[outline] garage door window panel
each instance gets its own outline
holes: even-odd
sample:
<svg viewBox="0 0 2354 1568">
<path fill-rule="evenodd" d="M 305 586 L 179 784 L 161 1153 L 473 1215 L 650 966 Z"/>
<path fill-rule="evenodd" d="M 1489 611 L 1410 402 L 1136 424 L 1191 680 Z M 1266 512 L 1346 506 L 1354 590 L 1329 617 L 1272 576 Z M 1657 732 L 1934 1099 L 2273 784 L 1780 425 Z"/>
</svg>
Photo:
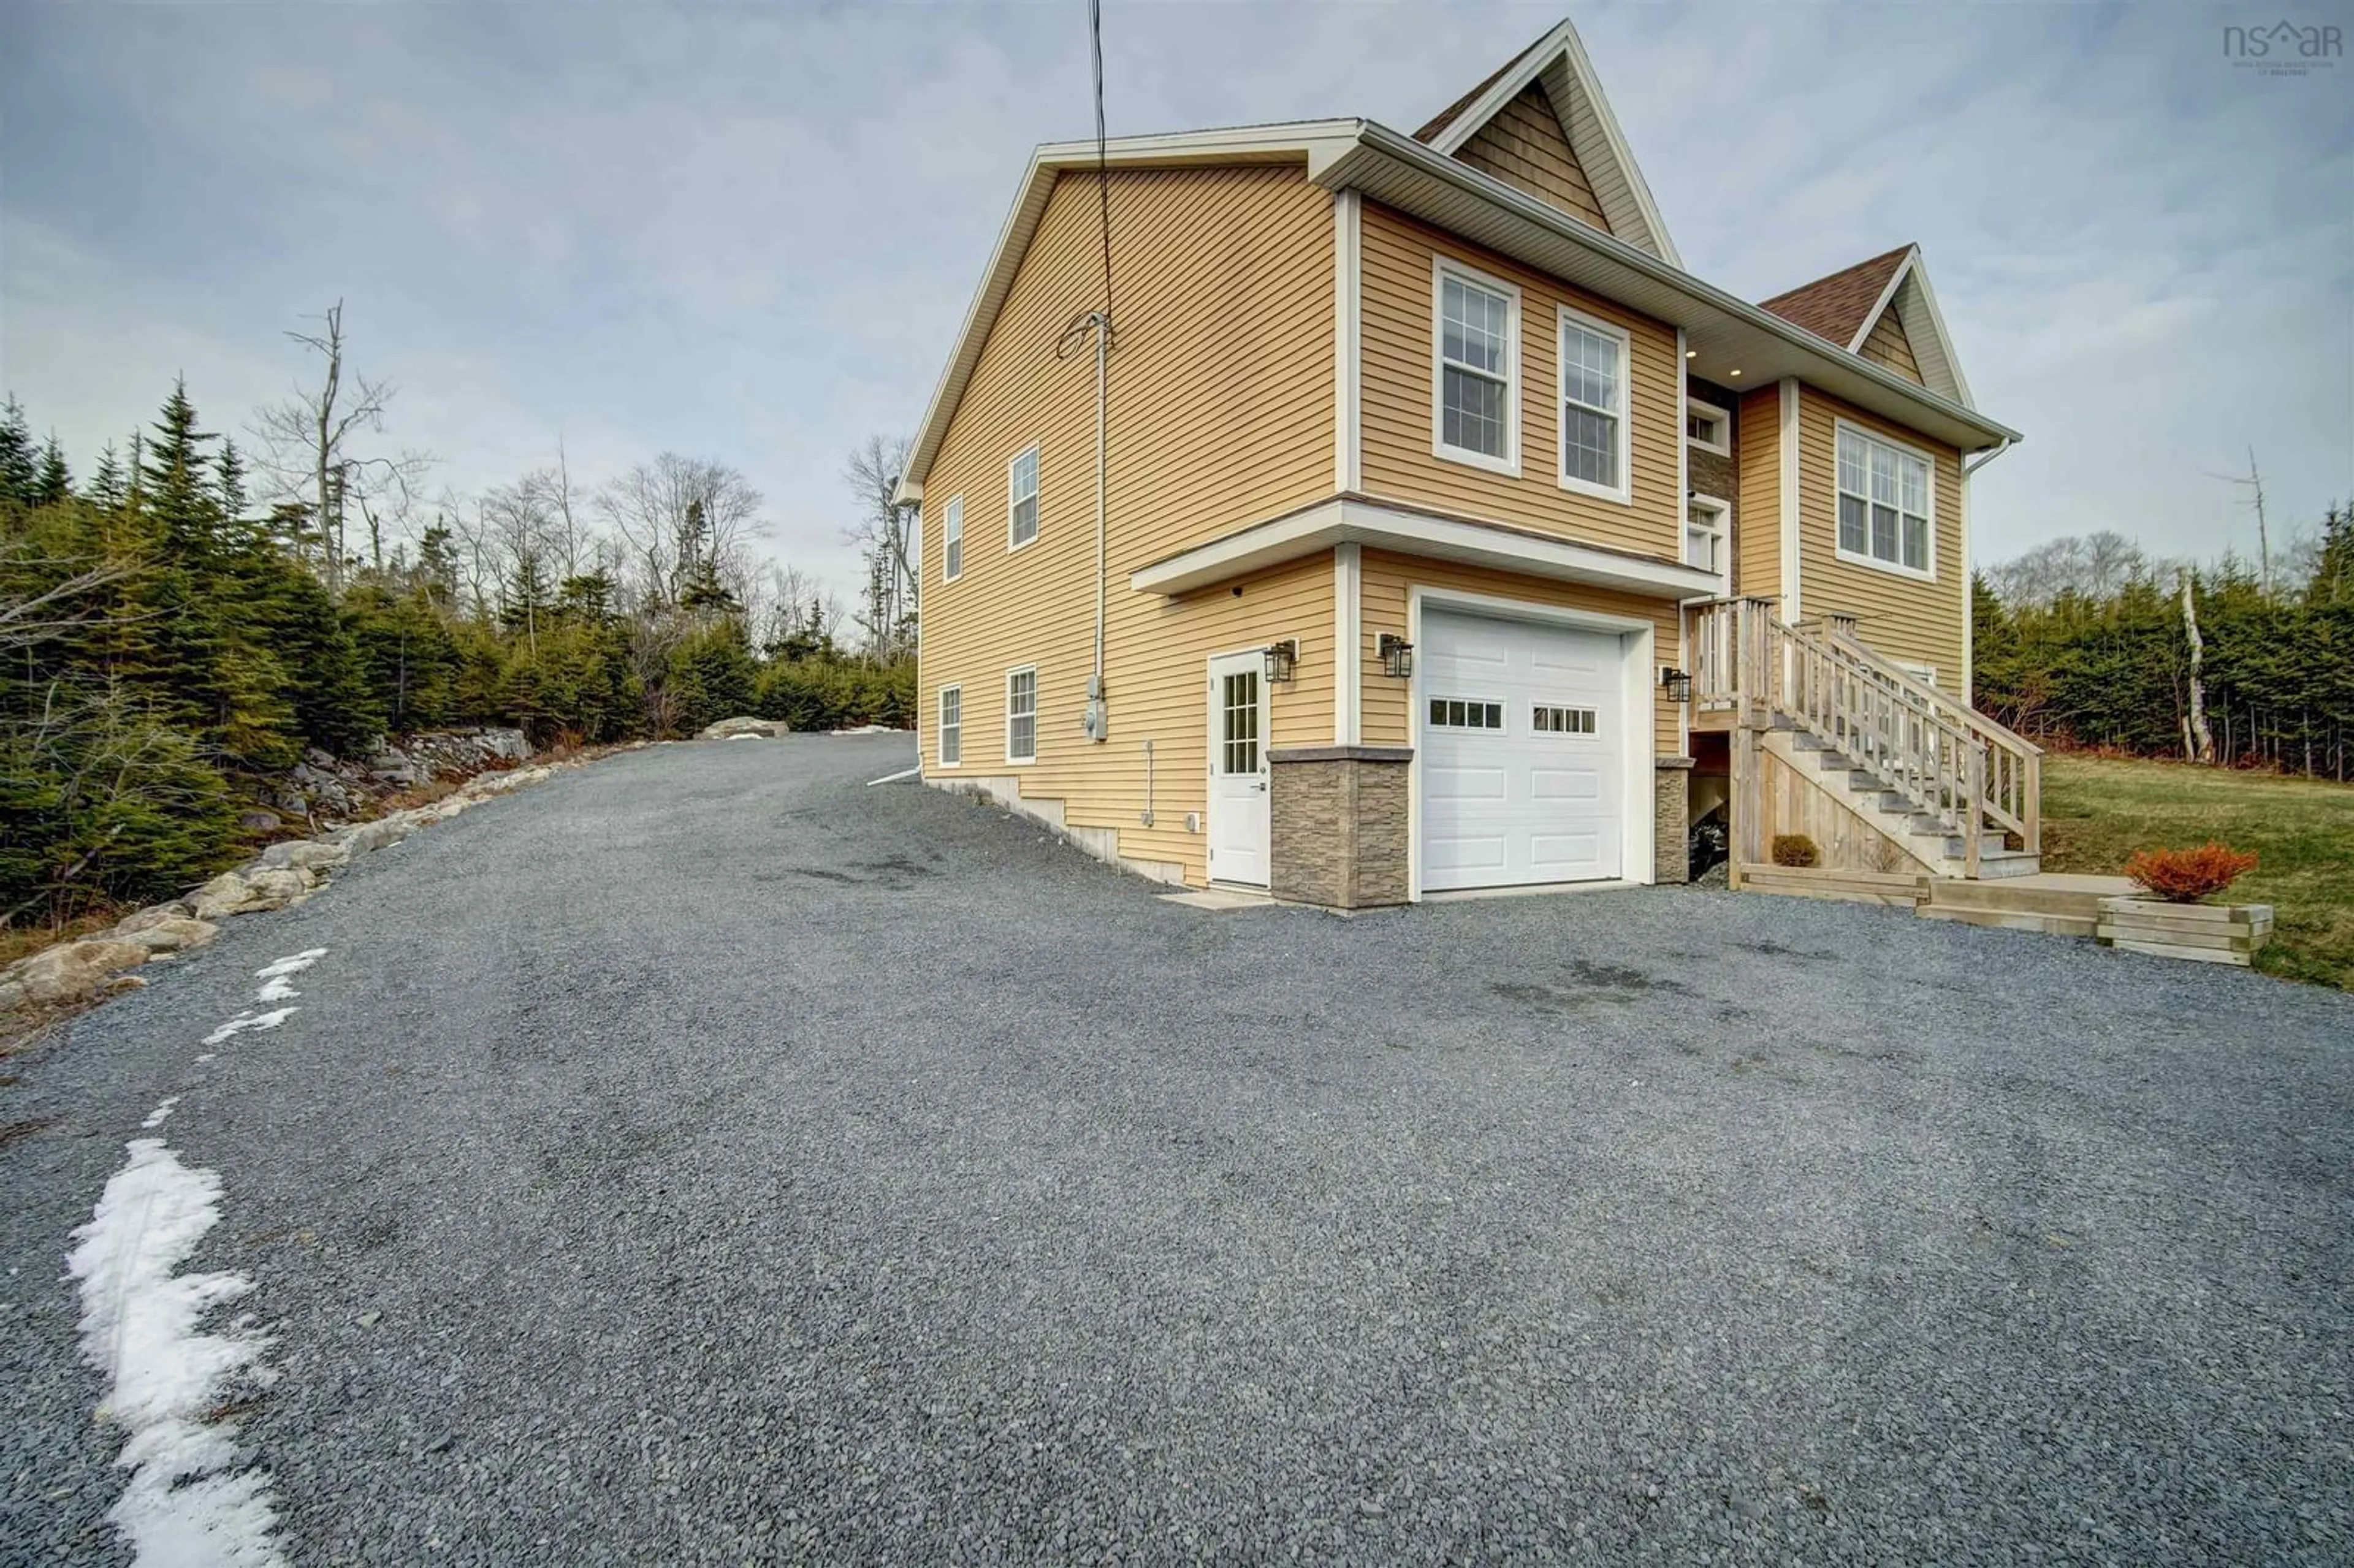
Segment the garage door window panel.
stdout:
<svg viewBox="0 0 2354 1568">
<path fill-rule="evenodd" d="M 1433 697 L 1429 703 L 1429 723 L 1436 727 L 1500 732 L 1504 726 L 1504 706 L 1501 702 L 1473 698 Z"/>
</svg>

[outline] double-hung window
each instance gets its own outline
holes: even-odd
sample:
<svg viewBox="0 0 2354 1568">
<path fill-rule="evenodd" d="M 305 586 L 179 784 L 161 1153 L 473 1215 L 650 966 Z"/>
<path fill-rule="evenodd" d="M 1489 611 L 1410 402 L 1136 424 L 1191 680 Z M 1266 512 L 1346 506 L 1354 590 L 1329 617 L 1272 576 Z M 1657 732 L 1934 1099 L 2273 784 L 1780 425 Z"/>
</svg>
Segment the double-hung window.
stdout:
<svg viewBox="0 0 2354 1568">
<path fill-rule="evenodd" d="M 960 765 L 961 741 L 961 685 L 953 685 L 941 688 L 938 700 L 938 758 L 944 768 Z"/>
<path fill-rule="evenodd" d="M 944 580 L 955 581 L 961 576 L 963 567 L 963 523 L 961 495 L 949 498 L 945 508 L 943 524 L 944 559 Z"/>
<path fill-rule="evenodd" d="M 1837 430 L 1837 554 L 1842 558 L 1924 577 L 1934 577 L 1934 508 L 1931 464 L 1925 453 L 1877 438 L 1842 422 Z"/>
<path fill-rule="evenodd" d="M 1010 763 L 1029 763 L 1036 761 L 1037 676 L 1034 667 L 1022 667 L 1008 672 L 1006 678 L 1006 760 Z"/>
<path fill-rule="evenodd" d="M 1629 335 L 1623 329 L 1562 306 L 1560 313 L 1561 447 L 1560 482 L 1565 489 L 1622 503 L 1632 499 L 1628 482 L 1628 394 Z"/>
<path fill-rule="evenodd" d="M 1009 550 L 1018 548 L 1036 539 L 1039 530 L 1039 447 L 1034 443 L 1013 458 L 1008 469 L 1009 524 L 1008 528 Z"/>
<path fill-rule="evenodd" d="M 1440 457 L 1517 475 L 1519 291 L 1442 259 L 1433 264 L 1437 361 L 1434 387 L 1434 450 Z"/>
<path fill-rule="evenodd" d="M 1685 406 L 1685 433 L 1691 447 L 1720 455 L 1731 455 L 1731 416 L 1728 410 L 1693 397 L 1688 397 Z"/>
</svg>

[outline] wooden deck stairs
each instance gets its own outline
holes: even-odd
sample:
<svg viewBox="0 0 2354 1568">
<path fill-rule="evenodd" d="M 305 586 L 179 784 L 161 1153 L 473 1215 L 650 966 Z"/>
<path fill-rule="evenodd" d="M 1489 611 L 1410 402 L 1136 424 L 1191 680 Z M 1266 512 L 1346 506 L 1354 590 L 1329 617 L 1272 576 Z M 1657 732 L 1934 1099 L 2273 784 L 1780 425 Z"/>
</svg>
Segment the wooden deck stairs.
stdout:
<svg viewBox="0 0 2354 1568">
<path fill-rule="evenodd" d="M 1867 895 L 1886 902 L 1907 901 L 1905 889 L 1917 877 L 1925 887 L 2032 879 L 2041 874 L 2040 748 L 1873 651 L 1843 616 L 1795 625 L 1783 622 L 1767 599 L 1703 600 L 1687 608 L 1687 648 L 1693 663 L 1693 728 L 1723 730 L 1729 737 L 1733 881 L 1763 891 L 1792 892 L 1809 880 L 1830 896 Z M 1949 899 L 1946 909 L 2073 922 L 2090 916 L 2048 886 L 2009 904 Z M 1771 865 L 1768 847 L 1776 836 L 1802 833 L 1816 842 L 1820 859 L 1808 873 Z"/>
</svg>

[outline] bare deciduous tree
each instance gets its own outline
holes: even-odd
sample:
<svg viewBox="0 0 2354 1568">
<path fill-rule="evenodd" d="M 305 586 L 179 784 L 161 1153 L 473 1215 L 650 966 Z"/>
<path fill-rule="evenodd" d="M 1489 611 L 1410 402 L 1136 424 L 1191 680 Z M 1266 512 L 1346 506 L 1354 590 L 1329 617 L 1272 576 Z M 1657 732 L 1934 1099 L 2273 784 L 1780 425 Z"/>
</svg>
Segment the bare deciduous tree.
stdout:
<svg viewBox="0 0 2354 1568">
<path fill-rule="evenodd" d="M 887 662 L 911 651 L 917 612 L 917 572 L 911 547 L 917 508 L 896 503 L 894 496 L 912 444 L 906 439 L 871 435 L 850 452 L 843 476 L 857 498 L 858 518 L 844 533 L 860 548 L 867 569 L 859 623 L 866 634 L 868 652 L 880 662 Z"/>
<path fill-rule="evenodd" d="M 261 469 L 274 487 L 270 499 L 299 501 L 308 512 L 308 525 L 297 545 L 307 558 L 314 546 L 329 590 L 340 590 L 347 555 L 347 514 L 356 507 L 369 529 L 374 564 L 382 569 L 381 529 L 376 504 L 378 499 L 405 512 L 411 492 L 431 463 L 429 456 L 409 450 L 392 455 L 361 452 L 359 437 L 383 431 L 385 412 L 397 390 L 390 383 L 365 376 L 346 365 L 342 301 L 324 313 L 317 332 L 288 332 L 288 336 L 325 361 L 316 386 L 297 388 L 287 400 L 258 410 L 252 429 L 260 444 Z"/>
<path fill-rule="evenodd" d="M 722 580 L 742 570 L 753 541 L 766 535 L 767 525 L 759 516 L 763 498 L 740 471 L 723 462 L 664 452 L 648 463 L 639 463 L 599 490 L 594 509 L 619 535 L 642 590 L 658 606 L 673 607 L 698 567 L 710 567 Z"/>
</svg>

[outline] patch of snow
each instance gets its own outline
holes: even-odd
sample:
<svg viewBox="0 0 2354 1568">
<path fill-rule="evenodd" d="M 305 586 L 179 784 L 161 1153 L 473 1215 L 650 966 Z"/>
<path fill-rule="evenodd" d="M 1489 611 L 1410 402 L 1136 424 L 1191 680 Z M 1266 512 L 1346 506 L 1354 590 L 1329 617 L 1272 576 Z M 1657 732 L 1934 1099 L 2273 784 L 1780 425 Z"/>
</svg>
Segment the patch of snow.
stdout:
<svg viewBox="0 0 2354 1568">
<path fill-rule="evenodd" d="M 142 1122 L 142 1128 L 152 1129 L 158 1127 L 168 1118 L 178 1102 L 179 1097 L 169 1097 L 164 1099 Z"/>
<path fill-rule="evenodd" d="M 327 955 L 328 949 L 323 948 L 310 949 L 276 960 L 255 972 L 256 979 L 269 980 L 295 973 L 310 967 L 320 959 Z"/>
<path fill-rule="evenodd" d="M 751 740 L 758 740 L 767 738 L 764 735 L 758 732 L 746 731 L 729 735 L 726 738 L 730 741 Z"/>
<path fill-rule="evenodd" d="M 920 776 L 921 768 L 919 765 L 879 778 L 866 781 L 867 787 L 871 787 L 911 779 Z"/>
<path fill-rule="evenodd" d="M 218 1220 L 219 1178 L 210 1171 L 189 1171 L 157 1138 L 130 1141 L 128 1163 L 111 1179 L 89 1224 L 78 1229 L 68 1275 L 80 1285 L 82 1352 L 110 1384 L 99 1415 L 129 1434 L 116 1463 L 132 1475 L 110 1517 L 137 1562 L 182 1568 L 281 1568 L 284 1561 L 271 1539 L 276 1515 L 266 1472 L 239 1472 L 233 1425 L 205 1420 L 238 1375 L 260 1379 L 267 1339 L 238 1329 L 218 1334 L 198 1333 L 196 1324 L 209 1310 L 248 1294 L 250 1280 L 227 1273 L 175 1275 Z"/>
<path fill-rule="evenodd" d="M 200 1053 L 195 1059 L 198 1063 L 205 1063 L 216 1059 L 216 1053 Z"/>
<path fill-rule="evenodd" d="M 870 724 L 854 727 L 833 729 L 830 734 L 839 736 L 847 736 L 904 733 L 888 726 Z"/>
<path fill-rule="evenodd" d="M 282 1023 L 297 1008 L 290 1006 L 261 1014 L 241 1013 L 221 1025 L 204 1038 L 203 1044 L 217 1045 L 241 1033 L 274 1029 Z"/>
<path fill-rule="evenodd" d="M 268 980 L 256 992 L 256 1000 L 261 1001 L 287 1001 L 298 997 L 301 993 L 292 988 L 288 976 L 281 975 Z"/>
</svg>

